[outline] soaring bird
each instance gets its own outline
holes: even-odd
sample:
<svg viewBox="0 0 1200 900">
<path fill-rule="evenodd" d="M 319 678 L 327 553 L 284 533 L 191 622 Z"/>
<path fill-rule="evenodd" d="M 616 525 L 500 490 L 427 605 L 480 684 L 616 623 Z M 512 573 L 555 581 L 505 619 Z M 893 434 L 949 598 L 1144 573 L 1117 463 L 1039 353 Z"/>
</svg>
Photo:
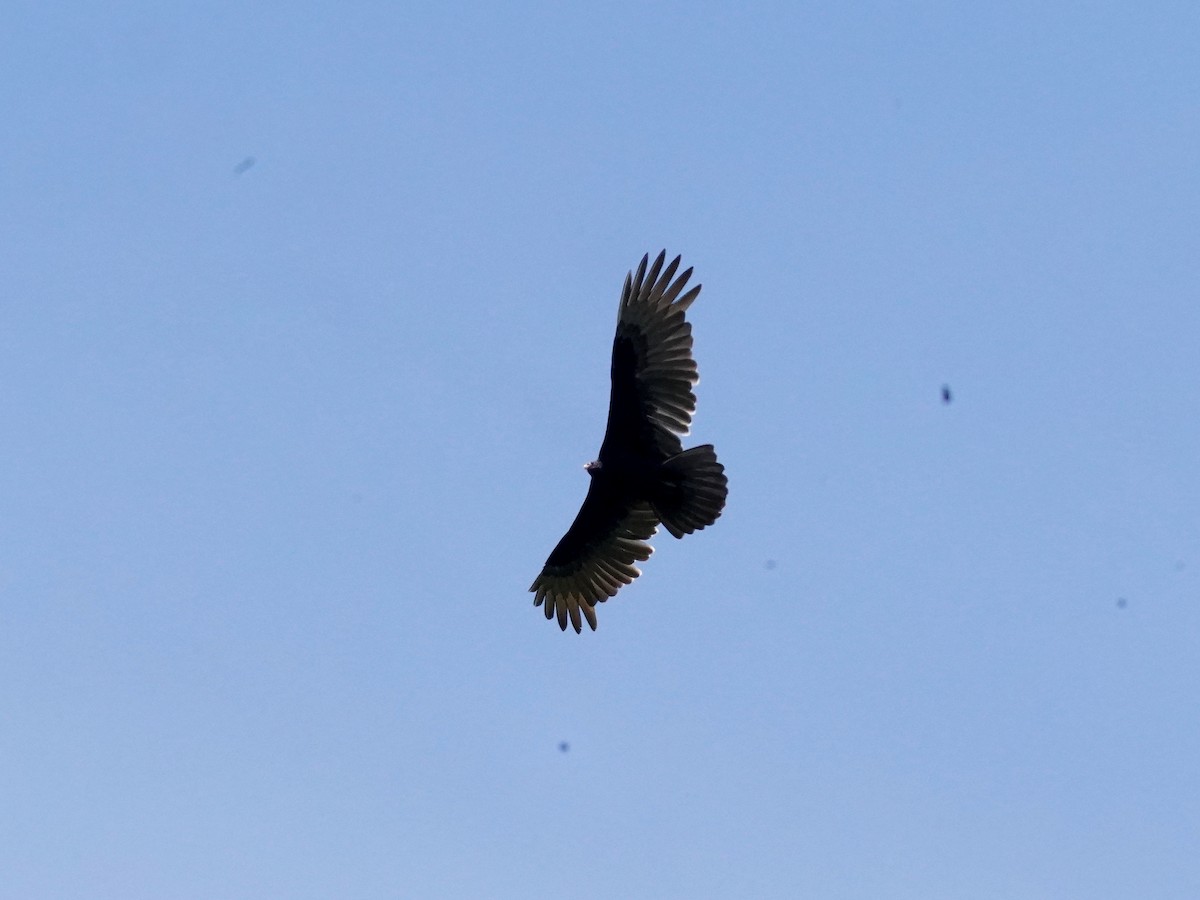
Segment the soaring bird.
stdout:
<svg viewBox="0 0 1200 900">
<path fill-rule="evenodd" d="M 653 551 L 648 542 L 661 523 L 676 539 L 714 523 L 724 509 L 728 481 L 710 443 L 684 450 L 679 436 L 688 434 L 696 404 L 693 386 L 700 380 L 691 353 L 693 339 L 684 313 L 701 292 L 700 284 L 682 293 L 693 271 L 690 267 L 676 277 L 680 256 L 664 268 L 665 250 L 650 266 L 647 253 L 636 270 L 627 274 L 621 294 L 611 367 L 611 393 L 606 432 L 596 460 L 584 466 L 592 479 L 583 505 L 530 588 L 535 594 L 534 602 L 565 631 L 569 620 L 578 634 L 585 619 L 593 631 L 597 625 L 595 607 L 641 574 L 634 562 L 647 560 Z"/>
</svg>

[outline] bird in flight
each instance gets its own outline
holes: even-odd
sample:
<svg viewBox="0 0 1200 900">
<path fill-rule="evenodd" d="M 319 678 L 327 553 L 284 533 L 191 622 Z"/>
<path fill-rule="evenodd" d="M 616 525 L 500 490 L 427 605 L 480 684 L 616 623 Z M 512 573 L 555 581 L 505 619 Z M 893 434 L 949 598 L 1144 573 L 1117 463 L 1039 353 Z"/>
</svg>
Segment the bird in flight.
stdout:
<svg viewBox="0 0 1200 900">
<path fill-rule="evenodd" d="M 664 267 L 665 251 L 651 264 L 645 255 L 636 272 L 627 274 L 621 296 L 612 356 L 610 404 L 606 432 L 596 460 L 584 466 L 591 478 L 588 493 L 574 521 L 550 555 L 530 589 L 535 595 L 534 602 L 565 631 L 569 620 L 578 634 L 585 619 L 593 631 L 597 629 L 595 607 L 641 574 L 634 562 L 647 560 L 653 551 L 648 542 L 661 523 L 676 539 L 714 523 L 724 509 L 728 481 L 710 443 L 684 450 L 679 436 L 688 434 L 696 403 L 693 387 L 700 379 L 691 352 L 693 341 L 685 312 L 701 292 L 700 284 L 683 293 L 693 269 L 689 268 L 676 277 L 680 256 Z"/>
</svg>

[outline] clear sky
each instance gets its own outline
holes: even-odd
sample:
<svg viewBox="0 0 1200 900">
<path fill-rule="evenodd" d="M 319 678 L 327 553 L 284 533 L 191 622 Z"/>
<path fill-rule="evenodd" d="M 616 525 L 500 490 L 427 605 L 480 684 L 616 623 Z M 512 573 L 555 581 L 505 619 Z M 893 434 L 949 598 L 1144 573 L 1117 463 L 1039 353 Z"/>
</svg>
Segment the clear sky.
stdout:
<svg viewBox="0 0 1200 900">
<path fill-rule="evenodd" d="M 1200 898 L 1200 8 L 1194 3 L 542 4 L 7 3 L 0 26 L 0 898 L 914 898 Z M 621 280 L 642 255 L 667 247 L 706 287 L 691 311 L 701 378 L 693 443 L 713 442 L 730 475 L 730 504 L 717 526 L 679 542 L 662 533 L 641 578 L 599 609 L 599 632 L 564 635 L 532 606 L 528 586 L 581 503 L 607 411 L 608 358 Z"/>
</svg>

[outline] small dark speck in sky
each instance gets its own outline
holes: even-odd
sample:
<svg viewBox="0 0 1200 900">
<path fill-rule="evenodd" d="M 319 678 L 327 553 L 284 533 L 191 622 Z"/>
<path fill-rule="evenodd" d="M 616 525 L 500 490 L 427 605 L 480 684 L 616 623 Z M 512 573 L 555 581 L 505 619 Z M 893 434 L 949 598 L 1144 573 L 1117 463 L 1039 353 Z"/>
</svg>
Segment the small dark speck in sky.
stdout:
<svg viewBox="0 0 1200 900">
<path fill-rule="evenodd" d="M 565 753 L 569 751 L 570 747 L 569 743 L 566 741 L 562 741 L 558 744 L 558 748 L 560 752 Z"/>
<path fill-rule="evenodd" d="M 952 400 L 952 394 L 949 385 L 943 384 L 941 388 L 941 397 L 943 404 L 949 404 Z"/>
<path fill-rule="evenodd" d="M 1125 597 L 1121 597 L 1117 599 L 1116 604 L 1119 609 L 1123 609 L 1127 607 L 1127 601 Z"/>
<path fill-rule="evenodd" d="M 777 565 L 776 560 L 772 559 L 765 560 L 765 568 L 768 570 L 774 570 Z"/>
<path fill-rule="evenodd" d="M 241 175 L 256 164 L 256 159 L 252 156 L 247 156 L 234 167 L 234 174 Z"/>
</svg>

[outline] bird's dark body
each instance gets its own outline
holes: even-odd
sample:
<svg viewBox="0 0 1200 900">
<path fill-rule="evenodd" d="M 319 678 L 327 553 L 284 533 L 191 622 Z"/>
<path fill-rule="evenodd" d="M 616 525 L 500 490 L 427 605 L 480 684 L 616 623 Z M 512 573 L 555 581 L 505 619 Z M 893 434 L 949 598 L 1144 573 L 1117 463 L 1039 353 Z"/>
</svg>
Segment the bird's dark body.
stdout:
<svg viewBox="0 0 1200 900">
<path fill-rule="evenodd" d="M 588 472 L 591 479 L 588 496 L 604 497 L 608 502 L 604 506 L 585 511 L 582 507 L 575 522 L 548 557 L 547 566 L 565 565 L 580 553 L 580 542 L 572 531 L 579 531 L 575 526 L 585 527 L 595 525 L 598 520 L 596 513 L 600 508 L 614 511 L 623 509 L 640 500 L 650 502 L 667 492 L 660 473 L 660 461 L 647 458 L 627 455 L 611 456 L 608 460 L 598 460 L 600 466 L 589 464 Z"/>
<path fill-rule="evenodd" d="M 635 276 L 630 272 L 623 289 L 612 355 L 611 390 L 607 428 L 597 459 L 586 467 L 591 477 L 588 494 L 572 525 L 553 550 L 532 588 L 536 604 L 545 604 L 547 619 L 556 616 L 564 631 L 568 621 L 580 632 L 581 616 L 595 629 L 595 607 L 640 574 L 633 562 L 647 559 L 652 551 L 647 542 L 661 522 L 676 538 L 711 525 L 722 512 L 728 488 L 724 472 L 710 444 L 684 450 L 678 435 L 688 431 L 695 406 L 696 365 L 691 356 L 691 328 L 683 314 L 699 293 L 699 285 L 680 296 L 691 273 L 690 268 L 672 281 L 679 262 L 678 257 L 664 269 L 665 251 L 647 272 L 648 257 L 644 257 Z"/>
<path fill-rule="evenodd" d="M 594 481 L 607 492 L 634 500 L 643 499 L 648 500 L 655 499 L 661 488 L 663 481 L 661 467 L 666 458 L 662 456 L 625 454 L 609 454 L 607 458 L 598 459 L 600 466 L 589 469 L 589 474 Z"/>
</svg>

